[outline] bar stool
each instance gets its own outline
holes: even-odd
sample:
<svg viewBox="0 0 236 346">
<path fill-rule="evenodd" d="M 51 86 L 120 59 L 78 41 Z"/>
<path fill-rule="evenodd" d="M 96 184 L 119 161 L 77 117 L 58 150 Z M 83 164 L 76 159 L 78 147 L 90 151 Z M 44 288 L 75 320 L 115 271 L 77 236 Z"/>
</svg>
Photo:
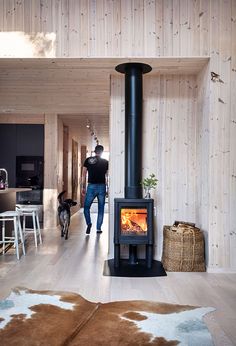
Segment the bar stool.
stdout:
<svg viewBox="0 0 236 346">
<path fill-rule="evenodd" d="M 18 235 L 20 236 L 20 240 L 21 240 L 23 254 L 25 255 L 25 250 L 24 241 L 20 220 L 20 216 L 18 212 L 16 211 L 5 211 L 7 212 L 0 213 L 0 220 L 2 223 L 2 241 L 0 241 L 3 245 L 3 254 L 5 254 L 5 244 L 8 243 L 14 243 L 16 250 L 17 259 L 19 260 L 19 239 Z M 14 236 L 6 236 L 5 233 L 5 222 L 7 222 L 9 221 L 13 222 L 14 228 L 13 233 L 14 231 Z"/>
<path fill-rule="evenodd" d="M 35 245 L 36 248 L 38 244 L 37 240 L 37 236 L 39 236 L 39 243 L 42 244 L 42 240 L 40 227 L 39 220 L 39 211 L 37 206 L 20 206 L 22 207 L 17 206 L 16 208 L 17 210 L 23 218 L 23 236 L 25 237 L 27 233 L 34 233 Z M 32 217 L 33 227 L 34 228 L 26 228 L 26 217 Z"/>
</svg>

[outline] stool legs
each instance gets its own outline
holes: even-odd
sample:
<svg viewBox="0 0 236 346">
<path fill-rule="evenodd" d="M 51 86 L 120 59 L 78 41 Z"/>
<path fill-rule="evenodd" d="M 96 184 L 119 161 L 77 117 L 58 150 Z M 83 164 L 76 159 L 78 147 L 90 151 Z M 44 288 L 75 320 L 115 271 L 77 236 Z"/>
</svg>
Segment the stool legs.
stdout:
<svg viewBox="0 0 236 346">
<path fill-rule="evenodd" d="M 20 220 L 20 216 L 18 216 L 18 227 L 21 241 L 22 245 L 22 251 L 25 256 L 25 250 L 24 239 L 22 229 Z"/>
<path fill-rule="evenodd" d="M 6 243 L 13 243 L 14 247 L 16 251 L 16 255 L 18 260 L 20 259 L 19 252 L 19 241 L 22 245 L 22 251 L 25 256 L 25 251 L 24 240 L 21 225 L 19 213 L 15 211 L 7 211 L 0 214 L 0 220 L 2 223 L 2 239 L 1 243 L 3 244 L 3 254 L 5 254 L 5 247 Z M 11 236 L 6 235 L 5 223 L 9 221 L 13 222 L 14 228 L 13 233 L 14 231 L 14 236 L 12 233 Z"/>
<path fill-rule="evenodd" d="M 25 239 L 25 233 L 26 221 L 26 217 L 27 216 L 23 215 L 23 235 Z"/>
<path fill-rule="evenodd" d="M 36 225 L 35 216 L 35 212 L 33 212 L 32 215 L 33 224 L 34 234 L 35 243 L 35 247 L 37 247 L 37 232 Z"/>
<path fill-rule="evenodd" d="M 16 217 L 14 217 L 14 225 L 15 241 L 15 245 L 17 258 L 19 261 L 19 255 L 18 240 L 18 227 L 20 226 L 18 226 Z"/>
<path fill-rule="evenodd" d="M 5 254 L 5 221 L 2 221 L 2 234 L 3 248 L 3 254 Z"/>
<path fill-rule="evenodd" d="M 40 231 L 39 217 L 37 212 L 36 214 L 36 222 L 39 235 L 39 240 L 41 245 L 42 243 L 41 230 Z"/>
<path fill-rule="evenodd" d="M 23 231 L 24 237 L 27 232 L 33 232 L 34 234 L 35 247 L 37 248 L 38 243 L 37 238 L 38 235 L 39 237 L 39 243 L 42 244 L 42 240 L 40 226 L 39 220 L 38 213 L 36 210 L 24 210 L 22 211 L 23 215 Z M 26 217 L 32 217 L 33 228 L 26 228 Z"/>
</svg>

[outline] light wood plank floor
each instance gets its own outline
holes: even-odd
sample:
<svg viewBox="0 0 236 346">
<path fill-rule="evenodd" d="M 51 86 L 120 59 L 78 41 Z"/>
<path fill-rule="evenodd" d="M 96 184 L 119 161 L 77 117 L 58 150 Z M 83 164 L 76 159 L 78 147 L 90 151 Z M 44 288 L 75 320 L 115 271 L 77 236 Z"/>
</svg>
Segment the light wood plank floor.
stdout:
<svg viewBox="0 0 236 346">
<path fill-rule="evenodd" d="M 206 317 L 206 321 L 214 337 L 215 344 L 221 346 L 236 345 L 236 274 L 185 273 L 168 273 L 168 277 L 142 278 L 130 278 L 108 277 L 102 275 L 104 261 L 107 257 L 108 238 L 107 234 L 108 224 L 108 214 L 105 215 L 104 231 L 102 235 L 97 235 L 93 228 L 90 236 L 85 235 L 85 224 L 82 212 L 79 212 L 73 216 L 68 240 L 61 239 L 59 229 L 43 231 L 43 244 L 35 250 L 33 238 L 27 239 L 27 254 L 18 261 L 12 249 L 0 258 L 0 298 L 2 299 L 8 296 L 12 288 L 19 286 L 35 289 L 63 290 L 77 292 L 88 300 L 105 302 L 119 300 L 133 300 L 138 299 L 158 301 L 169 303 L 194 305 L 199 306 L 210 306 L 216 308 L 216 311 Z M 92 214 L 93 224 L 96 225 L 96 214 Z"/>
</svg>

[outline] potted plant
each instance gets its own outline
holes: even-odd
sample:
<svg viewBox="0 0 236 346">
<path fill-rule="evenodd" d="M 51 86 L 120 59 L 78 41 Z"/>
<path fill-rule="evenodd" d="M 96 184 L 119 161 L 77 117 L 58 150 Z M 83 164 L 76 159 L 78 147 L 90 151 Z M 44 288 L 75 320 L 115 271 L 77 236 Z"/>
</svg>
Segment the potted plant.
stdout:
<svg viewBox="0 0 236 346">
<path fill-rule="evenodd" d="M 147 199 L 151 198 L 150 191 L 150 190 L 155 188 L 157 185 L 158 180 L 156 179 L 155 174 L 152 173 L 148 178 L 144 178 L 141 182 L 141 184 L 143 187 L 145 191 L 145 195 L 144 198 Z"/>
</svg>

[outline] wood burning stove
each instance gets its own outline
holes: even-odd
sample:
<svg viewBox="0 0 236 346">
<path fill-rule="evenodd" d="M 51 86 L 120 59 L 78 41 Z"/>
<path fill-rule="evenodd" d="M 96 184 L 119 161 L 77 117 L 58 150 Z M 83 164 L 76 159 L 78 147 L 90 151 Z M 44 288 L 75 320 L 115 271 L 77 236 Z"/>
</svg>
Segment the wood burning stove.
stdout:
<svg viewBox="0 0 236 346">
<path fill-rule="evenodd" d="M 114 244 L 115 249 L 114 252 L 114 263 L 115 267 L 119 267 L 120 261 L 120 244 L 129 244 L 129 264 L 138 264 L 137 253 L 137 245 L 143 244 L 146 245 L 146 266 L 151 269 L 153 256 L 153 245 L 154 241 L 153 236 L 153 199 L 135 199 L 117 198 L 115 201 L 115 221 Z"/>
<path fill-rule="evenodd" d="M 136 276 L 140 277 L 153 276 L 165 276 L 166 274 L 161 262 L 153 260 L 154 231 L 153 224 L 154 201 L 151 199 L 143 199 L 141 182 L 142 178 L 142 81 L 142 75 L 151 71 L 152 68 L 148 65 L 140 63 L 127 63 L 116 66 L 116 71 L 125 74 L 125 188 L 124 194 L 125 198 L 116 198 L 114 201 L 114 260 L 112 259 L 105 261 L 104 271 L 104 275 L 123 276 Z M 129 244 L 129 260 L 120 259 L 120 244 Z M 146 247 L 146 252 L 145 261 L 137 259 L 137 246 L 144 244 Z"/>
<path fill-rule="evenodd" d="M 148 268 L 152 267 L 153 248 L 153 200 L 147 200 L 142 198 L 142 188 L 141 184 L 142 176 L 142 103 L 143 96 L 142 87 L 142 75 L 151 71 L 152 68 L 148 65 L 140 63 L 127 63 L 116 66 L 116 70 L 121 73 L 125 74 L 125 199 L 115 199 L 115 219 L 114 242 L 115 249 L 114 252 L 114 265 L 119 268 L 120 260 L 120 244 L 129 244 L 129 264 L 138 264 L 137 255 L 137 245 L 142 244 L 146 244 L 146 263 Z"/>
</svg>

